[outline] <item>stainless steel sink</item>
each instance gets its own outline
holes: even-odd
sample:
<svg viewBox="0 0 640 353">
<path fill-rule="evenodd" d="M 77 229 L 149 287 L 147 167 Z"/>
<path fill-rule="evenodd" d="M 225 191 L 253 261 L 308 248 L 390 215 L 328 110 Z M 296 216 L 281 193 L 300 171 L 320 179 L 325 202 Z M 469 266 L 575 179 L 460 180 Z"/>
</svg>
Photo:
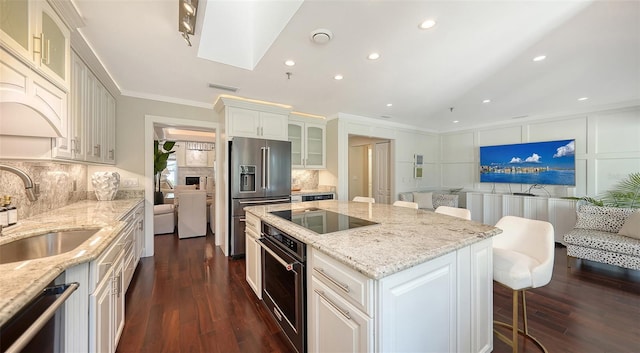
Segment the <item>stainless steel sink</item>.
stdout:
<svg viewBox="0 0 640 353">
<path fill-rule="evenodd" d="M 69 231 L 53 232 L 21 239 L 15 241 L 0 245 L 0 264 L 29 260 L 52 256 L 68 252 L 73 250 L 97 232 L 100 229 L 88 229 L 84 230 L 75 230 Z"/>
</svg>

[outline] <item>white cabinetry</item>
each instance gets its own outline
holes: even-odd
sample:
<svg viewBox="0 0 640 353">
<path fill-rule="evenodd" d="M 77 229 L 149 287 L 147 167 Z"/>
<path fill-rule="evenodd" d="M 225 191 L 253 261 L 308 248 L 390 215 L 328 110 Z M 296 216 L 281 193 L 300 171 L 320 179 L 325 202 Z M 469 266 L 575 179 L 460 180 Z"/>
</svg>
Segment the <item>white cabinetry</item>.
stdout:
<svg viewBox="0 0 640 353">
<path fill-rule="evenodd" d="M 260 231 L 260 220 L 254 216 L 246 212 L 245 224 L 246 223 L 245 229 L 246 245 L 246 280 L 258 298 L 262 300 L 262 287 L 261 254 L 261 248 L 258 242 Z"/>
<path fill-rule="evenodd" d="M 403 351 L 438 352 L 490 352 L 492 348 L 492 240 L 488 239 L 375 281 L 363 275 L 315 249 L 310 249 L 308 303 L 308 352 L 338 351 L 343 352 L 399 352 Z"/>
<path fill-rule="evenodd" d="M 48 79 L 66 92 L 69 88 L 70 38 L 70 31 L 47 1 L 1 1 L 0 8 L 2 15 L 2 21 L 0 21 L 0 45 L 31 67 L 35 73 Z"/>
<path fill-rule="evenodd" d="M 288 130 L 288 138 L 291 143 L 292 155 L 292 168 L 321 169 L 326 168 L 326 126 L 322 124 L 307 122 L 299 118 L 289 119 Z"/>
<path fill-rule="evenodd" d="M 547 221 L 553 225 L 555 236 L 555 242 L 563 243 L 563 235 L 570 231 L 574 226 L 576 221 L 575 206 L 576 201 L 571 199 L 552 198 L 527 196 L 504 194 L 491 194 L 472 192 L 467 193 L 467 208 L 471 211 L 473 220 L 487 224 L 495 225 L 499 219 L 506 215 L 510 215 L 532 219 Z"/>
<path fill-rule="evenodd" d="M 77 54 L 73 53 L 71 69 L 71 85 L 68 124 L 66 128 L 66 136 L 53 141 L 52 153 L 54 158 L 69 159 L 102 163 L 115 164 L 115 115 L 116 105 L 113 97 L 90 70 Z"/>
<path fill-rule="evenodd" d="M 130 227 L 128 227 L 109 248 L 92 266 L 91 273 L 97 284 L 89 299 L 89 352 L 114 353 L 124 324 L 124 298 L 123 285 L 124 251 L 127 239 L 130 234 Z"/>
<path fill-rule="evenodd" d="M 286 141 L 288 140 L 288 118 L 291 108 L 279 105 L 259 103 L 228 97 L 221 97 L 215 105 L 215 110 L 224 114 L 224 119 L 226 128 L 227 136 L 232 137 L 247 137 Z"/>
<path fill-rule="evenodd" d="M 62 136 L 66 133 L 67 115 L 67 93 L 41 76 L 37 75 L 23 62 L 17 59 L 2 48 L 0 48 L 0 105 L 2 120 L 0 127 L 0 134 L 11 135 L 50 137 Z"/>
<path fill-rule="evenodd" d="M 229 136 L 254 137 L 275 140 L 287 140 L 287 123 L 288 119 L 287 115 L 233 107 L 229 107 L 229 125 L 228 132 Z"/>
</svg>

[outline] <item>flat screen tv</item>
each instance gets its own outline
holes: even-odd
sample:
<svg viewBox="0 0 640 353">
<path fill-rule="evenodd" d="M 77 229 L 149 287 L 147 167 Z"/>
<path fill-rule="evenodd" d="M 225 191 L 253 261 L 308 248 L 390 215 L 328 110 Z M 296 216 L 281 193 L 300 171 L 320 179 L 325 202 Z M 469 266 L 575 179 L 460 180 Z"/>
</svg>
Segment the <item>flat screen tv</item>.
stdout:
<svg viewBox="0 0 640 353">
<path fill-rule="evenodd" d="M 508 183 L 575 186 L 575 140 L 559 140 L 553 141 L 513 144 L 507 145 L 485 146 L 480 147 L 480 182 L 495 183 Z"/>
</svg>

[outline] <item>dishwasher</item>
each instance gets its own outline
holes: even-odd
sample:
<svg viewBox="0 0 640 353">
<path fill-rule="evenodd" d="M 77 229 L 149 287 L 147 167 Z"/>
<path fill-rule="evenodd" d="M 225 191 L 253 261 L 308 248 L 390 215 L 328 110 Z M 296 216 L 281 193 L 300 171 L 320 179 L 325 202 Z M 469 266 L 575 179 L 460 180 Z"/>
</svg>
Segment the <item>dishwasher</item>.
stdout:
<svg viewBox="0 0 640 353">
<path fill-rule="evenodd" d="M 37 296 L 0 328 L 0 352 L 6 353 L 21 352 L 55 353 L 64 352 L 64 302 L 80 286 L 76 282 L 65 284 L 65 274 L 63 273 L 53 281 Z"/>
</svg>

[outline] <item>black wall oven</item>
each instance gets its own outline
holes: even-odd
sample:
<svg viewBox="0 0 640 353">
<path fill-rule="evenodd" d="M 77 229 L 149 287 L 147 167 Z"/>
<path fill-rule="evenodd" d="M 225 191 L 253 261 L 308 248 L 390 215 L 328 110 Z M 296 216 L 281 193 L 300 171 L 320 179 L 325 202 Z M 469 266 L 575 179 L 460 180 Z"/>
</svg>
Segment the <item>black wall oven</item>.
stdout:
<svg viewBox="0 0 640 353">
<path fill-rule="evenodd" d="M 306 246 L 303 242 L 299 241 L 267 223 L 263 223 L 262 236 L 260 243 L 262 250 L 262 277 L 263 299 L 266 306 L 289 340 L 298 353 L 306 352 L 306 276 L 305 272 Z"/>
</svg>

